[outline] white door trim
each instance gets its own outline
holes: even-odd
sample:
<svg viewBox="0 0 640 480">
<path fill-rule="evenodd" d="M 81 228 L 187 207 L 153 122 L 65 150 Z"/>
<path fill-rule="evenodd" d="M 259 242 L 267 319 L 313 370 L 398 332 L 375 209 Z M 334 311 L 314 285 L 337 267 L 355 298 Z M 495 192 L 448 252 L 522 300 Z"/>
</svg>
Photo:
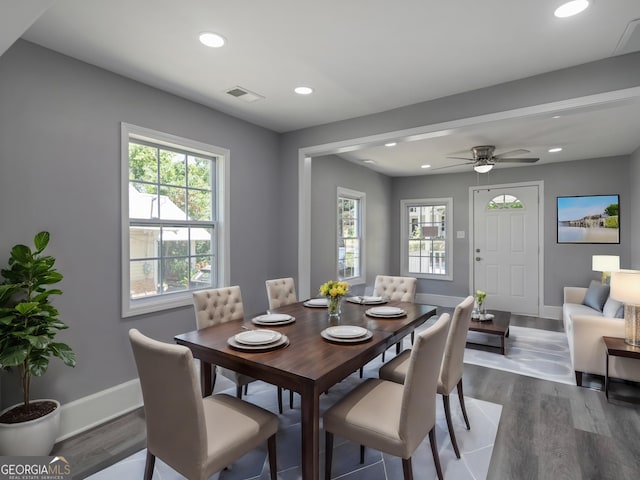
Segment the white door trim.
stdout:
<svg viewBox="0 0 640 480">
<path fill-rule="evenodd" d="M 538 316 L 541 316 L 544 311 L 544 181 L 539 181 L 489 185 L 479 185 L 469 187 L 469 285 L 470 295 L 474 295 L 473 289 L 474 281 L 474 253 L 473 249 L 474 245 L 474 191 L 479 190 L 533 186 L 537 186 L 539 194 L 538 213 L 538 221 L 539 225 L 538 232 L 538 243 L 539 247 L 538 254 L 538 267 L 539 271 L 538 282 Z"/>
</svg>

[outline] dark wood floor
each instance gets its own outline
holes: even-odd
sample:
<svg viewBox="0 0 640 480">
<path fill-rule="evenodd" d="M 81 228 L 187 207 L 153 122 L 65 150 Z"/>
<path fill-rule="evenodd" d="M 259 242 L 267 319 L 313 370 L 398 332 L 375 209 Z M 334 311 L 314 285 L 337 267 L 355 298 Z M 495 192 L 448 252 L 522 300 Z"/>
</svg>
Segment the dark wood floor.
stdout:
<svg viewBox="0 0 640 480">
<path fill-rule="evenodd" d="M 465 364 L 463 384 L 465 395 L 503 405 L 503 410 L 487 478 L 496 480 L 555 479 L 597 480 L 614 479 L 640 479 L 640 385 L 623 382 L 613 382 L 609 403 L 602 392 L 602 378 L 595 376 L 586 376 L 584 388 L 542 380 L 478 366 Z M 81 479 L 114 463 L 145 447 L 144 413 L 139 409 L 104 425 L 57 444 L 53 453 L 71 457 L 74 470 L 74 478 Z M 512 325 L 562 331 L 561 321 L 512 315 Z"/>
</svg>

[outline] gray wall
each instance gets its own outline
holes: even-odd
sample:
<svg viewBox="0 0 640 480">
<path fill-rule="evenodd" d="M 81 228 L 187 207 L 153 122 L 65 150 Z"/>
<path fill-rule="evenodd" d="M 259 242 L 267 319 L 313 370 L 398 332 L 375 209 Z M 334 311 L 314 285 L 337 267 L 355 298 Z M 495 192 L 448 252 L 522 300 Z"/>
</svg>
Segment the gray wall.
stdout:
<svg viewBox="0 0 640 480">
<path fill-rule="evenodd" d="M 389 272 L 390 266 L 390 239 L 393 231 L 390 227 L 391 178 L 332 155 L 312 158 L 312 173 L 311 200 L 312 206 L 311 239 L 311 295 L 315 295 L 317 287 L 328 280 L 336 278 L 336 249 L 337 227 L 336 222 L 337 188 L 342 187 L 366 193 L 365 208 L 366 213 L 365 224 L 365 252 L 366 264 L 365 269 L 367 284 L 372 285 L 376 274 Z M 364 286 L 351 288 L 354 294 L 364 293 Z"/>
<path fill-rule="evenodd" d="M 278 134 L 20 40 L 0 58 L 0 222 L 2 233 L 0 240 L 0 265 L 4 267 L 11 246 L 17 243 L 29 243 L 38 230 L 50 230 L 52 238 L 48 252 L 57 258 L 57 266 L 65 278 L 61 285 L 64 294 L 55 302 L 69 328 L 59 336 L 76 351 L 78 364 L 73 370 L 54 360 L 47 375 L 32 382 L 32 397 L 53 397 L 64 403 L 137 377 L 128 343 L 127 330 L 134 327 L 160 340 L 170 341 L 174 335 L 195 328 L 193 309 L 189 307 L 122 320 L 120 313 L 120 122 L 126 122 L 227 148 L 230 152 L 231 198 L 230 203 L 231 283 L 242 286 L 246 312 L 256 312 L 267 307 L 264 281 L 279 270 L 277 255 L 280 233 L 277 228 L 280 216 Z M 13 380 L 3 373 L 2 403 L 6 405 L 16 400 Z"/>
<path fill-rule="evenodd" d="M 596 254 L 620 255 L 622 266 L 630 264 L 631 227 L 632 215 L 628 157 L 594 159 L 528 167 L 496 168 L 488 175 L 480 175 L 480 184 L 503 184 L 542 180 L 544 184 L 544 305 L 562 305 L 562 288 L 568 285 L 587 286 L 590 280 L 599 278 L 601 274 L 591 271 L 591 255 Z M 469 278 L 469 187 L 477 184 L 476 173 L 460 173 L 456 174 L 393 178 L 392 211 L 400 211 L 400 200 L 405 199 L 450 196 L 454 198 L 454 220 L 453 231 L 465 230 L 465 239 L 454 238 L 453 260 L 454 264 L 453 281 L 419 280 L 418 292 L 447 295 L 464 296 L 470 293 Z M 620 194 L 621 210 L 621 244 L 558 244 L 556 240 L 557 232 L 556 196 L 613 194 Z M 398 235 L 393 235 L 391 244 L 392 264 L 398 274 L 400 262 L 399 254 L 400 248 Z M 400 229 L 400 219 L 395 215 L 390 225 L 393 232 Z"/>
<path fill-rule="evenodd" d="M 640 52 L 603 60 L 482 89 L 426 102 L 372 115 L 286 133 L 281 138 L 282 185 L 280 202 L 284 207 L 283 216 L 292 221 L 281 227 L 284 234 L 280 249 L 282 268 L 292 271 L 297 269 L 298 213 L 298 151 L 302 148 L 428 125 L 563 100 L 621 89 L 640 86 Z M 564 267 L 569 269 L 562 272 L 564 284 L 583 284 L 585 272 L 573 267 L 584 262 L 583 254 L 573 258 L 574 250 L 566 248 L 567 255 L 561 255 Z M 561 301 L 556 286 L 548 285 L 544 296 L 549 305 L 558 305 Z M 571 176 L 563 176 L 568 188 L 581 192 L 580 187 Z M 544 263 L 554 268 L 557 255 L 550 251 Z M 460 213 L 455 221 L 461 221 L 468 213 Z M 496 172 L 493 178 L 502 181 L 501 176 Z M 628 244 L 620 247 L 628 253 Z M 463 285 L 457 285 L 455 294 Z M 524 174 L 518 173 L 517 178 Z"/>
<path fill-rule="evenodd" d="M 640 270 L 640 241 L 637 240 L 640 239 L 640 188 L 637 187 L 640 185 L 640 147 L 630 157 L 629 181 L 631 186 L 630 193 L 630 202 L 629 215 L 631 219 L 631 240 L 630 249 L 630 263 L 621 263 L 621 267 Z"/>
</svg>

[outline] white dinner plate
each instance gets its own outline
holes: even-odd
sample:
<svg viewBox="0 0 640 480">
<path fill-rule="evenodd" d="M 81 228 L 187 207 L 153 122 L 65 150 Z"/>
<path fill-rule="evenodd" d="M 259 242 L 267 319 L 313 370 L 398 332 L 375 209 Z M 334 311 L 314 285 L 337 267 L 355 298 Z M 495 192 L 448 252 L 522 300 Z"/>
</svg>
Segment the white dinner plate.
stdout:
<svg viewBox="0 0 640 480">
<path fill-rule="evenodd" d="M 347 298 L 347 301 L 354 303 L 367 305 L 370 304 L 382 304 L 388 301 L 382 297 L 378 296 L 355 296 Z"/>
<path fill-rule="evenodd" d="M 364 336 L 368 330 L 364 328 L 357 326 L 334 326 L 326 329 L 327 334 L 331 336 L 331 337 L 343 339 L 346 338 L 355 338 Z"/>
<path fill-rule="evenodd" d="M 371 316 L 382 317 L 396 317 L 405 315 L 406 311 L 400 308 L 396 307 L 386 306 L 380 307 L 374 307 L 367 310 L 366 313 Z"/>
<path fill-rule="evenodd" d="M 373 337 L 373 332 L 368 330 L 367 330 L 365 334 L 361 336 L 353 338 L 340 338 L 329 335 L 327 331 L 329 329 L 325 329 L 320 332 L 322 337 L 326 340 L 331 342 L 340 343 L 352 344 L 361 343 L 368 341 Z"/>
<path fill-rule="evenodd" d="M 227 341 L 230 347 L 235 348 L 233 349 L 249 352 L 265 352 L 285 347 L 289 345 L 289 340 L 286 335 L 282 335 L 282 336 L 278 341 L 271 343 L 263 345 L 249 345 L 237 342 L 234 336 L 228 338 Z"/>
<path fill-rule="evenodd" d="M 238 343 L 248 345 L 266 345 L 277 341 L 281 339 L 282 335 L 281 333 L 271 330 L 261 329 L 250 330 L 236 334 L 234 338 Z"/>
<path fill-rule="evenodd" d="M 326 298 L 314 298 L 308 300 L 304 302 L 304 305 L 310 307 L 327 307 L 328 302 Z"/>
<path fill-rule="evenodd" d="M 291 315 L 285 314 L 271 313 L 273 314 L 265 314 L 257 316 L 252 320 L 257 320 L 258 322 L 263 324 L 274 323 L 281 323 L 292 319 L 293 317 Z"/>
</svg>

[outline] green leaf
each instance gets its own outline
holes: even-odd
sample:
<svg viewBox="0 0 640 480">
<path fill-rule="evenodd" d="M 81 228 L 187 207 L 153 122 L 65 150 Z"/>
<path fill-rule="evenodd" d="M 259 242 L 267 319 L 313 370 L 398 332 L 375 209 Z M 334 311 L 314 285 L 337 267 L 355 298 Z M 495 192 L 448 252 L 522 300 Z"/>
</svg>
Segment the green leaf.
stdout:
<svg viewBox="0 0 640 480">
<path fill-rule="evenodd" d="M 54 355 L 59 358 L 68 366 L 74 367 L 76 364 L 75 354 L 69 346 L 63 343 L 51 343 L 50 347 Z"/>
<path fill-rule="evenodd" d="M 21 264 L 25 264 L 29 263 L 32 259 L 32 255 L 31 251 L 29 247 L 24 245 L 18 244 L 13 247 L 11 251 L 11 257 L 17 262 Z"/>
<path fill-rule="evenodd" d="M 16 366 L 22 364 L 27 357 L 28 353 L 27 349 L 21 346 L 9 347 L 0 354 L 0 363 L 3 367 L 12 366 Z"/>
<path fill-rule="evenodd" d="M 51 284 L 56 283 L 62 280 L 63 276 L 60 273 L 53 271 L 42 276 L 41 281 L 40 283 L 45 284 Z"/>
<path fill-rule="evenodd" d="M 42 355 L 33 355 L 30 357 L 29 370 L 32 376 L 42 376 L 46 371 L 49 364 L 49 360 L 48 356 Z"/>
<path fill-rule="evenodd" d="M 41 252 L 45 249 L 49 242 L 50 236 L 49 232 L 45 231 L 44 231 L 37 233 L 34 239 L 34 244 L 37 250 L 36 254 Z"/>
<path fill-rule="evenodd" d="M 41 335 L 39 336 L 30 336 L 26 337 L 26 338 L 32 346 L 33 347 L 38 349 L 42 349 L 46 348 L 50 345 L 51 341 L 49 337 L 45 335 Z"/>
<path fill-rule="evenodd" d="M 39 311 L 40 304 L 36 302 L 25 302 L 19 304 L 15 306 L 15 310 L 22 315 L 31 315 Z"/>
</svg>

